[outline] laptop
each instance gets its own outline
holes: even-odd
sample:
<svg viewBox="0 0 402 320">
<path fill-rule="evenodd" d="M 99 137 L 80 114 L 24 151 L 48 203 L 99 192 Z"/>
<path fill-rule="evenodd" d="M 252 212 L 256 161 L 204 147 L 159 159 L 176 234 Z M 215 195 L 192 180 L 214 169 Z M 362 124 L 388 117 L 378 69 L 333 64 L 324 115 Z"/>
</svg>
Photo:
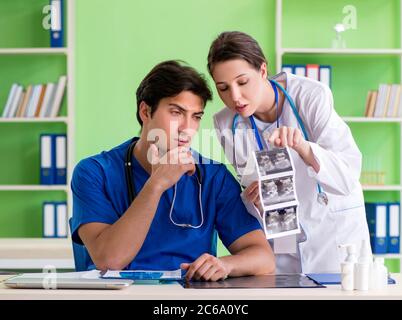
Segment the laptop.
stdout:
<svg viewBox="0 0 402 320">
<path fill-rule="evenodd" d="M 76 273 L 39 273 L 21 274 L 7 279 L 4 283 L 7 287 L 14 288 L 18 288 L 26 289 L 30 288 L 39 289 L 105 289 L 116 290 L 128 287 L 135 282 L 130 279 L 104 279 L 97 277 L 87 276 L 92 274 L 89 272 L 78 272 Z"/>
</svg>

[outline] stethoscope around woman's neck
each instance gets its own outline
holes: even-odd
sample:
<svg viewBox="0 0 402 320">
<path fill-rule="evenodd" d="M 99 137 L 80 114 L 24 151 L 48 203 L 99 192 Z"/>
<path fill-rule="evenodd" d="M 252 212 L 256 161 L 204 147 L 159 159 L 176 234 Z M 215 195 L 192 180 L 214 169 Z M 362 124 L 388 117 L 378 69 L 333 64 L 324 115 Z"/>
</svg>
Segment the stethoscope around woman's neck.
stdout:
<svg viewBox="0 0 402 320">
<path fill-rule="evenodd" d="M 279 119 L 278 104 L 279 98 L 278 87 L 284 95 L 286 101 L 287 99 L 289 103 L 300 127 L 304 137 L 305 141 L 310 141 L 307 132 L 293 100 L 285 89 L 275 80 L 270 79 L 268 80 L 271 85 L 273 89 L 275 98 L 276 116 L 276 127 L 279 128 Z M 264 149 L 262 141 L 257 127 L 253 116 L 252 114 L 249 118 L 256 140 L 260 151 Z M 323 190 L 320 184 L 317 181 L 317 188 L 318 192 L 317 196 L 317 200 L 320 204 L 327 205 L 328 203 L 328 198 L 326 194 Z M 233 137 L 233 145 L 235 146 L 234 136 L 235 136 L 236 125 L 238 121 L 239 114 L 235 114 L 233 121 L 232 129 Z"/>
</svg>

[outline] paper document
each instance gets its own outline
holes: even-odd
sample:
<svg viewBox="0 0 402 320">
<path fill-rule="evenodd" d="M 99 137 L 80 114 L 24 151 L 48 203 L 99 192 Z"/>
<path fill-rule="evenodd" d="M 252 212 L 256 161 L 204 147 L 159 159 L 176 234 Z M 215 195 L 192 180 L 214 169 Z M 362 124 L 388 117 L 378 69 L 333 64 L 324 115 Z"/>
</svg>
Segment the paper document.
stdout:
<svg viewBox="0 0 402 320">
<path fill-rule="evenodd" d="M 106 279 L 108 278 L 119 279 L 125 278 L 123 279 L 144 280 L 179 280 L 182 278 L 181 269 L 175 270 L 134 270 L 109 270 L 100 277 Z"/>
<path fill-rule="evenodd" d="M 250 156 L 246 166 L 247 170 L 242 178 L 241 185 L 248 186 L 254 181 L 258 181 L 261 205 L 263 209 L 262 217 L 257 217 L 264 229 L 267 240 L 268 239 L 276 238 L 290 235 L 300 233 L 300 229 L 297 210 L 298 206 L 298 202 L 295 187 L 295 173 L 293 163 L 289 149 L 287 148 L 273 148 L 269 150 L 254 151 Z"/>
</svg>

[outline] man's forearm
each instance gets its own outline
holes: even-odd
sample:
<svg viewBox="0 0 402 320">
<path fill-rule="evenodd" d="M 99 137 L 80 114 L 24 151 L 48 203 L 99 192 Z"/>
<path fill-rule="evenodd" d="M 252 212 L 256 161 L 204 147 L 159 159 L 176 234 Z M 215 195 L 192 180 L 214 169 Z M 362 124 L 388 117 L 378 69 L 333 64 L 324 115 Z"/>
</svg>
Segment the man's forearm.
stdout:
<svg viewBox="0 0 402 320">
<path fill-rule="evenodd" d="M 225 264 L 229 269 L 229 276 L 234 277 L 244 276 L 251 275 L 255 275 L 270 274 L 275 272 L 275 260 L 270 258 L 270 253 L 264 248 L 258 245 L 254 245 L 246 248 L 235 254 L 219 258 L 225 263 Z"/>
<path fill-rule="evenodd" d="M 118 221 L 103 231 L 98 237 L 96 241 L 98 260 L 102 262 L 98 267 L 100 269 L 122 269 L 132 261 L 140 250 L 147 235 L 159 203 L 163 191 L 154 182 L 149 179 L 128 209 Z"/>
</svg>

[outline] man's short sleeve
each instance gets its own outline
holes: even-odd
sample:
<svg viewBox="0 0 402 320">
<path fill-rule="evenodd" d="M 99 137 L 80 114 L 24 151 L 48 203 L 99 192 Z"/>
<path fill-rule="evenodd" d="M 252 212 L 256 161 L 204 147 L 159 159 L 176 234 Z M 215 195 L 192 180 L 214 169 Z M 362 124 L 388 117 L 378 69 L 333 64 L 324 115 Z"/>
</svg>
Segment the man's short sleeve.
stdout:
<svg viewBox="0 0 402 320">
<path fill-rule="evenodd" d="M 227 248 L 236 240 L 247 233 L 258 229 L 261 230 L 261 227 L 257 219 L 249 214 L 240 197 L 241 190 L 239 184 L 225 166 L 221 165 L 222 167 L 217 174 L 215 178 L 216 185 L 219 186 L 218 190 L 216 206 L 217 205 L 216 226 L 219 236 L 223 243 Z"/>
<path fill-rule="evenodd" d="M 94 159 L 89 158 L 80 161 L 74 170 L 71 185 L 73 196 L 73 214 L 71 223 L 72 231 L 72 240 L 78 244 L 82 244 L 82 240 L 79 238 L 78 229 L 81 225 L 92 222 L 111 224 L 115 223 L 119 217 L 105 191 L 104 180 L 104 173 L 101 167 Z"/>
</svg>

